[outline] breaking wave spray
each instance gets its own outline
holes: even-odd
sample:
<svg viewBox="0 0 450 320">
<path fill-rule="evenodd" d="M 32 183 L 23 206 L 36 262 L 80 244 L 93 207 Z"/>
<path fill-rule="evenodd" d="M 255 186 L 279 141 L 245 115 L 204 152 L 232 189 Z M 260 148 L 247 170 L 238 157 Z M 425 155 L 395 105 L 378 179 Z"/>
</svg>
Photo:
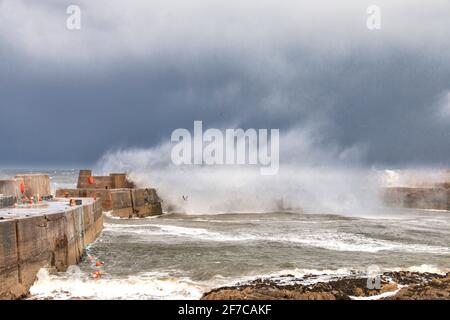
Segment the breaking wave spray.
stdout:
<svg viewBox="0 0 450 320">
<path fill-rule="evenodd" d="M 159 196 L 163 199 L 163 207 L 166 212 L 181 212 L 190 214 L 215 213 L 299 211 L 359 215 L 378 212 L 380 206 L 378 194 L 380 185 L 379 172 L 358 166 L 364 154 L 364 148 L 357 146 L 345 149 L 324 142 L 317 130 L 309 128 L 295 128 L 280 134 L 280 167 L 277 175 L 261 175 L 258 167 L 247 165 L 174 165 L 171 160 L 172 143 L 168 142 L 149 149 L 122 149 L 109 152 L 101 158 L 97 165 L 97 170 L 103 172 L 126 171 L 134 182 L 141 187 L 151 186 L 157 188 Z"/>
</svg>

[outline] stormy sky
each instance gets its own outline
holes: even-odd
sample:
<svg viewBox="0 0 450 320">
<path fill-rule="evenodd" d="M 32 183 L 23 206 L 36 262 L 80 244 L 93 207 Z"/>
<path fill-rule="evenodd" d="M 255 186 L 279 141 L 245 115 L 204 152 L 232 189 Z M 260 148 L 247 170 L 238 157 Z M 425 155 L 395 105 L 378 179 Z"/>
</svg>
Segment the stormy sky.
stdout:
<svg viewBox="0 0 450 320">
<path fill-rule="evenodd" d="M 364 151 L 360 161 L 368 166 L 450 165 L 450 0 L 410 1 L 377 1 L 223 0 L 165 1 L 57 0 L 0 0 L 0 166 L 52 166 L 91 165 L 108 151 L 133 147 L 150 148 L 169 141 L 172 130 L 179 128 L 192 128 L 194 120 L 203 120 L 206 127 L 279 128 L 281 133 L 294 128 L 312 128 L 319 148 L 358 149 Z M 67 8 L 71 3 L 81 7 L 81 30 L 66 29 Z M 367 6 L 377 4 L 381 10 L 381 30 L 367 30 Z"/>
</svg>

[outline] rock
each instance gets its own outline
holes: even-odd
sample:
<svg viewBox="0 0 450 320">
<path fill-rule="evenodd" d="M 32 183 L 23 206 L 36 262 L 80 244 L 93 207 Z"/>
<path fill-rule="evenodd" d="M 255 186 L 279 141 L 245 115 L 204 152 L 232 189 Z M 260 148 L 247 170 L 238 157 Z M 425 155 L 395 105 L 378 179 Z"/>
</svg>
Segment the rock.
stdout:
<svg viewBox="0 0 450 320">
<path fill-rule="evenodd" d="M 450 300 L 450 273 L 445 276 L 436 274 L 401 271 L 402 272 L 390 272 L 382 275 L 382 285 L 380 290 L 370 290 L 366 288 L 367 278 L 355 277 L 345 277 L 341 279 L 328 282 L 321 282 L 310 285 L 299 284 L 302 279 L 297 279 L 293 278 L 293 284 L 284 284 L 279 282 L 275 279 L 256 279 L 248 283 L 239 285 L 232 287 L 218 288 L 204 294 L 202 299 L 211 300 L 227 300 L 270 299 L 313 300 L 349 300 L 351 295 L 360 297 L 377 295 L 387 292 L 393 292 L 398 289 L 398 285 L 408 285 L 401 289 L 394 297 L 383 298 L 389 300 L 437 299 L 443 299 Z"/>
<path fill-rule="evenodd" d="M 356 296 L 363 296 L 364 294 L 364 290 L 360 288 L 354 288 L 353 291 L 353 295 Z"/>
<path fill-rule="evenodd" d="M 434 286 L 442 286 L 443 284 L 441 280 L 437 279 L 433 279 L 431 282 L 431 285 Z"/>
<path fill-rule="evenodd" d="M 383 284 L 380 290 L 380 293 L 383 293 L 397 290 L 398 288 L 397 283 L 390 282 L 392 283 Z"/>
</svg>

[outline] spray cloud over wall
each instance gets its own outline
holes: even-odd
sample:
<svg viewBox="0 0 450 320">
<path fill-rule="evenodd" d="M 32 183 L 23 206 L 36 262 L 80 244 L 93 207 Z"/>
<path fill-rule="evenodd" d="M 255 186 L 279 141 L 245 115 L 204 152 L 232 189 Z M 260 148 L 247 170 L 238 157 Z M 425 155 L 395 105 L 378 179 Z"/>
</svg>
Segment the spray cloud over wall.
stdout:
<svg viewBox="0 0 450 320">
<path fill-rule="evenodd" d="M 378 197 L 379 184 L 378 175 L 373 171 L 364 169 L 358 166 L 358 162 L 364 155 L 364 147 L 358 146 L 343 150 L 323 139 L 319 125 L 309 127 L 296 128 L 280 133 L 280 169 L 277 175 L 269 176 L 261 175 L 258 167 L 246 165 L 201 166 L 197 165 L 183 166 L 176 166 L 172 164 L 170 157 L 172 145 L 168 142 L 149 149 L 125 149 L 108 152 L 98 163 L 99 170 L 104 172 L 127 171 L 132 179 L 140 186 L 155 186 L 164 202 L 165 210 L 195 214 L 208 213 L 247 212 L 300 211 L 347 214 L 361 214 L 379 208 Z"/>
</svg>

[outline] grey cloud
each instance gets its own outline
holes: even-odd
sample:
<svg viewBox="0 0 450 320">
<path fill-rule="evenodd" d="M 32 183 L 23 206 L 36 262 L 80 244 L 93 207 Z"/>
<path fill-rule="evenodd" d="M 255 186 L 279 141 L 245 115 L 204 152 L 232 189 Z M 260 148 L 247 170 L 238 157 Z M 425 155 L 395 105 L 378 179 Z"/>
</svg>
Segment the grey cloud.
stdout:
<svg viewBox="0 0 450 320">
<path fill-rule="evenodd" d="M 191 128 L 193 120 L 202 119 L 207 126 L 223 127 L 231 124 L 246 127 L 290 129 L 320 125 L 321 147 L 336 146 L 343 150 L 364 145 L 366 165 L 448 165 L 450 157 L 449 140 L 449 122 L 436 117 L 436 106 L 450 87 L 450 51 L 448 40 L 450 4 L 446 1 L 435 1 L 425 9 L 417 2 L 381 3 L 383 29 L 376 34 L 365 29 L 365 9 L 369 3 L 348 0 L 342 6 L 310 7 L 296 1 L 233 2 L 217 1 L 216 7 L 197 0 L 188 6 L 185 2 L 149 2 L 81 1 L 83 24 L 80 33 L 65 30 L 65 3 L 58 1 L 4 1 L 0 3 L 0 81 L 1 99 L 0 135 L 4 141 L 0 161 L 3 165 L 26 164 L 92 164 L 110 149 L 132 147 L 151 147 L 169 140 L 171 131 L 179 127 Z"/>
</svg>

